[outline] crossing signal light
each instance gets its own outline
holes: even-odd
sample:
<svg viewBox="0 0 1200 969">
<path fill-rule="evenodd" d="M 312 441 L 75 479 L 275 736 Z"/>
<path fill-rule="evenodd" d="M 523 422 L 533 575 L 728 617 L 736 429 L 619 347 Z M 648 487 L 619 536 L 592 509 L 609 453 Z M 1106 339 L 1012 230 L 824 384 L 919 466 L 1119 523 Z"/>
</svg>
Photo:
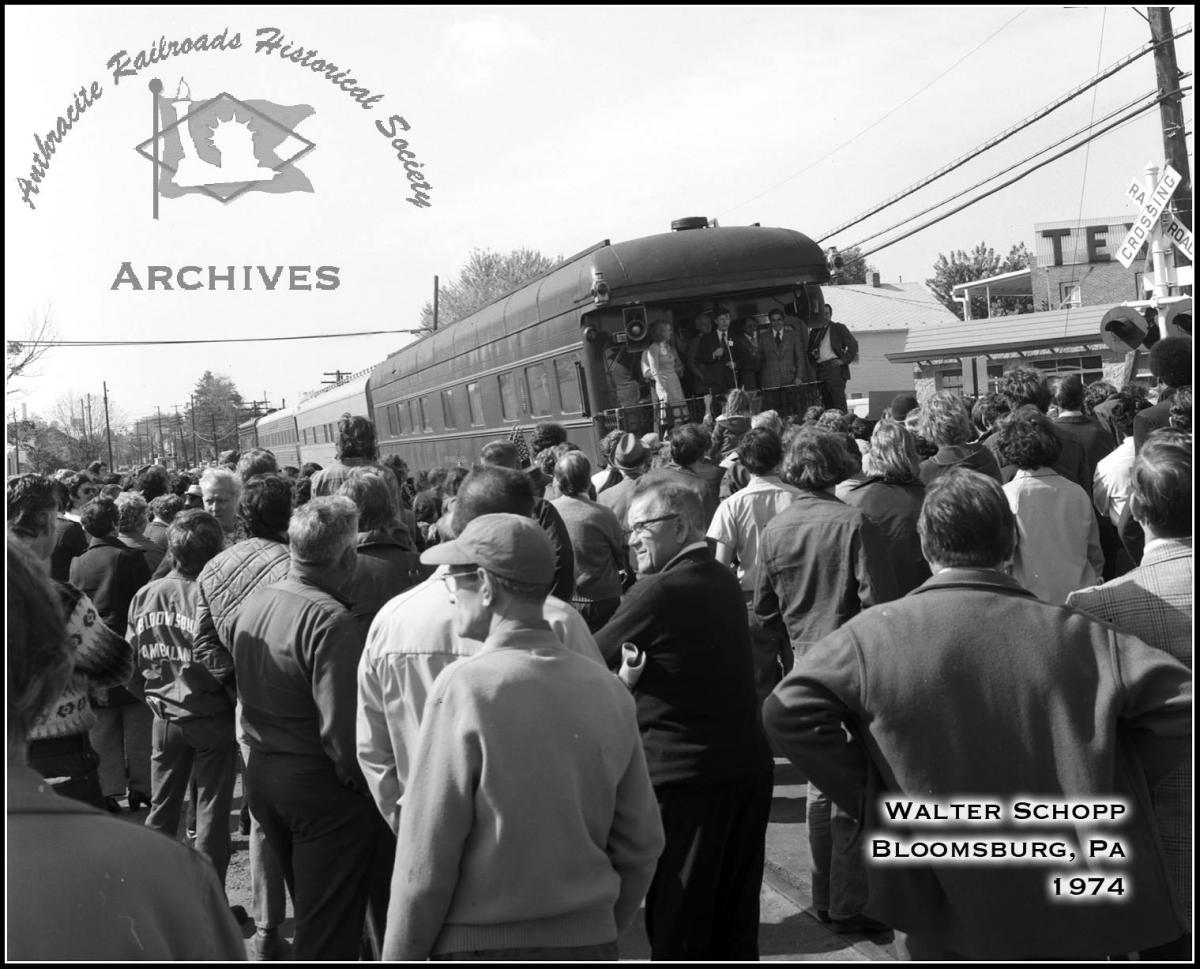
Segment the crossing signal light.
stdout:
<svg viewBox="0 0 1200 969">
<path fill-rule="evenodd" d="M 1188 297 L 1177 297 L 1168 301 L 1160 300 L 1158 309 L 1160 333 L 1164 336 L 1192 336 L 1192 299 Z"/>
<path fill-rule="evenodd" d="M 1122 305 L 1110 309 L 1101 320 L 1100 335 L 1106 346 L 1115 352 L 1124 353 L 1141 348 L 1150 348 L 1163 336 L 1191 336 L 1192 320 L 1192 301 L 1190 297 L 1171 297 L 1157 300 L 1157 305 Z"/>
</svg>

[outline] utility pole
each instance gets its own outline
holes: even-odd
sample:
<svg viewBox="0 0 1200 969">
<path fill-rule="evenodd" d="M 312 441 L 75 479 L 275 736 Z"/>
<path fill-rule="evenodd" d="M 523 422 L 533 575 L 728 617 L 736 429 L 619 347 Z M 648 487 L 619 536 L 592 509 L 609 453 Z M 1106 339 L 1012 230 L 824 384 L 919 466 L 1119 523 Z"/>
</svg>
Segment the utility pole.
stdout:
<svg viewBox="0 0 1200 969">
<path fill-rule="evenodd" d="M 1181 75 L 1178 68 L 1169 7 L 1148 7 L 1148 19 L 1153 39 L 1158 45 L 1154 51 L 1159 96 L 1167 96 L 1160 104 L 1160 109 L 1165 161 L 1181 175 L 1181 182 L 1173 195 L 1171 204 L 1179 220 L 1190 230 L 1193 226 L 1193 196 L 1188 157 L 1184 134 L 1185 119 L 1183 114 L 1180 81 Z M 1175 256 L 1177 265 L 1188 263 L 1187 257 L 1177 250 Z"/>
<path fill-rule="evenodd" d="M 433 315 L 432 328 L 435 333 L 438 325 L 439 293 L 439 277 L 435 274 L 434 279 L 433 308 Z"/>
<path fill-rule="evenodd" d="M 86 395 L 87 403 L 87 432 L 89 439 L 94 437 L 94 427 L 92 417 L 92 407 L 91 400 L 92 396 L 90 392 Z"/>
<path fill-rule="evenodd" d="M 13 428 L 13 443 L 14 449 L 15 473 L 19 475 L 21 473 L 20 464 L 20 446 L 19 427 L 17 423 L 17 413 L 15 407 L 12 412 Z"/>
<path fill-rule="evenodd" d="M 160 458 L 165 459 L 165 441 L 162 428 L 161 409 L 157 404 L 156 406 L 157 422 Z"/>
<path fill-rule="evenodd" d="M 186 467 L 188 463 L 186 444 L 184 439 L 182 419 L 180 414 L 178 405 L 173 405 L 175 409 L 176 427 L 179 443 L 180 451 L 183 458 L 183 465 Z"/>
<path fill-rule="evenodd" d="M 215 465 L 218 455 L 218 445 L 215 412 L 210 410 L 210 417 L 213 440 L 213 460 Z"/>
<path fill-rule="evenodd" d="M 104 409 L 109 469 L 110 473 L 114 472 L 115 468 L 114 466 L 111 431 L 109 421 L 109 414 L 106 382 L 102 382 L 103 392 Z"/>
<path fill-rule="evenodd" d="M 191 420 L 192 436 L 193 454 L 196 464 L 199 465 L 200 461 L 199 450 L 197 440 L 194 394 L 189 394 L 189 407 Z"/>
</svg>

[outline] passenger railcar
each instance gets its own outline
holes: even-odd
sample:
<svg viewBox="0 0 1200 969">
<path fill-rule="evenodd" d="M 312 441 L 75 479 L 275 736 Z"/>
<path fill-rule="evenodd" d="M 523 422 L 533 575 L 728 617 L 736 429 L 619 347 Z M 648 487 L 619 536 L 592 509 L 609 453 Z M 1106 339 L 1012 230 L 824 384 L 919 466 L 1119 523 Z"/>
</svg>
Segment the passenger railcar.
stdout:
<svg viewBox="0 0 1200 969">
<path fill-rule="evenodd" d="M 651 323 L 663 318 L 684 331 L 698 314 L 718 303 L 728 306 L 735 318 L 754 317 L 764 321 L 770 309 L 780 308 L 805 322 L 820 317 L 822 299 L 819 284 L 830 279 L 825 255 L 816 243 L 797 231 L 762 227 L 711 227 L 705 218 L 673 222 L 672 232 L 615 244 L 606 240 L 576 255 L 468 317 L 395 352 L 372 370 L 369 391 L 381 454 L 400 453 L 413 469 L 455 463 L 470 466 L 485 443 L 545 420 L 564 424 L 571 439 L 594 458 L 600 436 L 616 426 L 641 433 L 654 427 L 654 414 L 639 366 Z"/>
<path fill-rule="evenodd" d="M 238 449 L 242 454 L 259 446 L 256 430 L 257 423 L 262 418 L 252 418 L 238 424 Z"/>
<path fill-rule="evenodd" d="M 370 369 L 361 371 L 339 384 L 328 387 L 302 400 L 295 409 L 295 429 L 299 442 L 300 463 L 315 462 L 326 468 L 335 460 L 338 422 L 344 413 L 373 419 L 367 394 L 367 384 L 371 373 Z M 378 420 L 375 427 L 378 435 Z"/>
<path fill-rule="evenodd" d="M 258 419 L 255 429 L 257 442 L 254 446 L 268 449 L 274 453 L 278 467 L 292 466 L 299 467 L 301 463 L 299 441 L 296 426 L 296 416 L 297 406 L 282 408 Z"/>
</svg>

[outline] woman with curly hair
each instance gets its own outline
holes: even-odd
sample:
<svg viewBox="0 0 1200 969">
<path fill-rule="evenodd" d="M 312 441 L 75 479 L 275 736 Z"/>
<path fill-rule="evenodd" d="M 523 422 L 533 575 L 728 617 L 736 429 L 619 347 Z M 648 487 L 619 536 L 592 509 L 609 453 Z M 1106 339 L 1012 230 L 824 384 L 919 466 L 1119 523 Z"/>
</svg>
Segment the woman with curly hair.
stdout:
<svg viewBox="0 0 1200 969">
<path fill-rule="evenodd" d="M 923 556 L 917 526 L 926 490 L 919 476 L 920 462 L 914 436 L 901 424 L 894 421 L 881 421 L 874 430 L 864 462 L 864 478 L 850 483 L 839 495 L 843 501 L 858 508 L 880 528 L 885 540 L 885 548 L 898 584 L 898 595 L 906 595 L 931 576 L 930 569 Z"/>
<path fill-rule="evenodd" d="M 1052 468 L 1062 449 L 1050 420 L 1033 405 L 1024 405 L 1000 422 L 997 433 L 999 450 L 1007 462 L 1019 468 L 1013 479 L 1002 487 L 1016 518 L 1018 538 L 1011 571 L 1012 577 L 1044 601 L 1063 605 L 1072 591 L 1098 584 L 1104 565 L 1097 524 L 1087 492 Z"/>
<path fill-rule="evenodd" d="M 921 462 L 920 477 L 926 487 L 951 468 L 960 467 L 986 474 L 1001 482 L 1001 470 L 994 456 L 986 446 L 974 441 L 976 436 L 970 410 L 962 397 L 952 391 L 941 391 L 934 394 L 920 409 L 917 425 L 917 433 L 938 451 Z"/>
</svg>

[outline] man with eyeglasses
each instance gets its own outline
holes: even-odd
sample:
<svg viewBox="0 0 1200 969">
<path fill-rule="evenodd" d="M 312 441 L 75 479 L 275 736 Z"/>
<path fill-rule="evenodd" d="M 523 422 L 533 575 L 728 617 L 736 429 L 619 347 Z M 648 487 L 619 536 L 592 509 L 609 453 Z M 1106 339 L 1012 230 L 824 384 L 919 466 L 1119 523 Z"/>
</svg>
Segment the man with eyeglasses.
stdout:
<svg viewBox="0 0 1200 969">
<path fill-rule="evenodd" d="M 667 843 L 646 898 L 646 923 L 653 959 L 700 960 L 758 959 L 759 893 L 772 789 L 772 762 L 760 723 L 746 608 L 738 581 L 729 569 L 714 560 L 705 540 L 703 507 L 698 492 L 662 474 L 652 473 L 639 480 L 628 514 L 629 545 L 636 554 L 639 579 L 596 638 L 610 668 L 620 666 L 623 643 L 634 643 L 646 657 L 643 673 L 633 689 L 646 756 Z"/>
<path fill-rule="evenodd" d="M 544 616 L 544 604 L 556 570 L 551 542 L 534 519 L 514 514 L 488 514 L 473 519 L 455 540 L 438 544 L 422 554 L 422 562 L 449 568 L 438 577 L 452 599 L 456 634 L 484 644 L 480 652 L 453 665 L 437 679 L 429 698 L 413 758 L 413 773 L 420 779 L 404 797 L 383 956 L 387 960 L 616 960 L 618 935 L 633 921 L 664 842 L 638 733 L 634 706 L 622 684 L 599 664 L 565 649 Z"/>
</svg>

